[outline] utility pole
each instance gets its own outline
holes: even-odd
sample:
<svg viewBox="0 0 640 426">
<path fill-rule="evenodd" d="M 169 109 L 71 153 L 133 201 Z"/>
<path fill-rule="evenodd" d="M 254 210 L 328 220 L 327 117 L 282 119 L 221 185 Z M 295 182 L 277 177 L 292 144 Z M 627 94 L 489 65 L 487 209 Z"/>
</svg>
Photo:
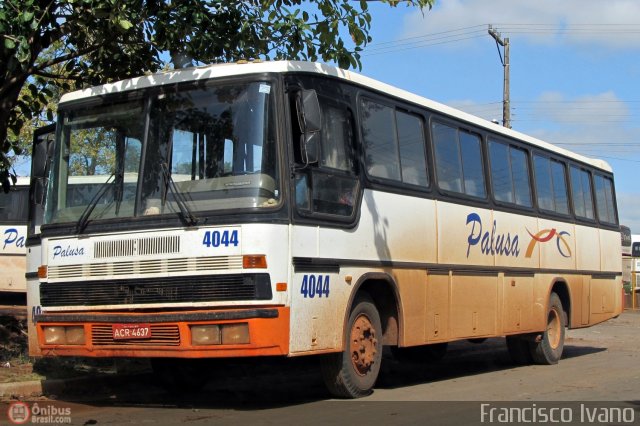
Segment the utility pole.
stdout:
<svg viewBox="0 0 640 426">
<path fill-rule="evenodd" d="M 511 129 L 510 98 L 510 70 L 509 59 L 510 55 L 509 48 L 510 47 L 509 38 L 501 39 L 501 35 L 489 24 L 488 32 L 495 40 L 498 51 L 504 70 L 503 97 L 503 126 Z M 504 58 L 501 53 L 499 46 L 504 47 Z"/>
</svg>

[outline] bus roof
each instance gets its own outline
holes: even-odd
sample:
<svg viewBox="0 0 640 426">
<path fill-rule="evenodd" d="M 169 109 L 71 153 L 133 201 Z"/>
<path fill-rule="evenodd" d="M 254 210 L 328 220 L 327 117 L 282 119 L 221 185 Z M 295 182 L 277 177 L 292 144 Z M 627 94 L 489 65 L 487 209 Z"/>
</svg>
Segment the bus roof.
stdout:
<svg viewBox="0 0 640 426">
<path fill-rule="evenodd" d="M 295 61 L 255 61 L 253 62 L 230 63 L 218 64 L 165 71 L 160 73 L 141 76 L 73 92 L 63 95 L 60 102 L 62 104 L 92 97 L 177 83 L 251 74 L 264 73 L 275 73 L 298 72 L 326 75 L 350 81 L 358 84 L 425 107 L 503 135 L 524 141 L 530 144 L 577 160 L 603 170 L 611 172 L 612 169 L 608 163 L 602 160 L 589 158 L 575 153 L 530 136 L 504 127 L 492 122 L 398 88 L 351 71 L 346 70 L 319 63 Z"/>
</svg>

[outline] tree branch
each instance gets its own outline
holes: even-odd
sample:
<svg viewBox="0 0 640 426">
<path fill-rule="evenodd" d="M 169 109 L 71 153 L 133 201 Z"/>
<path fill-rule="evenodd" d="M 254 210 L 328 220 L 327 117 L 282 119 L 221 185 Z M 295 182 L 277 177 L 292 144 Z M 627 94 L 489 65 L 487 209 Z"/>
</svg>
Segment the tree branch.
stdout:
<svg viewBox="0 0 640 426">
<path fill-rule="evenodd" d="M 33 75 L 51 79 L 62 80 L 69 80 L 78 82 L 83 80 L 82 79 L 82 78 L 75 76 L 71 76 L 58 74 L 50 73 L 40 70 L 36 71 L 31 75 Z"/>
<path fill-rule="evenodd" d="M 43 71 L 49 67 L 55 65 L 74 59 L 87 54 L 98 49 L 101 46 L 99 45 L 76 51 L 44 62 L 37 65 L 33 65 L 25 72 L 30 75 L 39 72 Z"/>
</svg>

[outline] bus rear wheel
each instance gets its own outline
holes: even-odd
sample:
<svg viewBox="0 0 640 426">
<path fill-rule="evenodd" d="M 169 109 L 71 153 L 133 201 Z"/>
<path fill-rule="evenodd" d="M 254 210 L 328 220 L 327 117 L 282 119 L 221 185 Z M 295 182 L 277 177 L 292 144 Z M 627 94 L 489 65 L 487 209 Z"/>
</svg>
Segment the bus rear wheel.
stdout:
<svg viewBox="0 0 640 426">
<path fill-rule="evenodd" d="M 565 317 L 562 303 L 558 295 L 554 292 L 550 295 L 546 329 L 541 337 L 530 343 L 531 356 L 536 364 L 544 364 L 548 365 L 557 364 L 562 355 L 564 345 L 565 333 Z"/>
<path fill-rule="evenodd" d="M 372 299 L 366 293 L 357 296 L 354 302 L 345 331 L 344 344 L 344 350 L 340 353 L 324 355 L 321 364 L 324 381 L 330 393 L 334 396 L 342 398 L 356 398 L 365 396 L 370 394 L 379 374 L 382 357 L 382 330 L 380 316 Z"/>
</svg>

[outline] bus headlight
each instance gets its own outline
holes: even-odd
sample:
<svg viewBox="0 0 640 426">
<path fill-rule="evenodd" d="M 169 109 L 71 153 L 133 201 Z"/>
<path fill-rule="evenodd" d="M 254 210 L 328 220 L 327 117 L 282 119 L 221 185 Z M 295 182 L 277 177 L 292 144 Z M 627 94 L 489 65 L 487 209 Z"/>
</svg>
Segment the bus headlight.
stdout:
<svg viewBox="0 0 640 426">
<path fill-rule="evenodd" d="M 45 344 L 58 345 L 81 345 L 85 344 L 85 334 L 83 326 L 45 326 L 43 328 Z"/>
<path fill-rule="evenodd" d="M 83 326 L 71 326 L 69 327 L 65 327 L 66 344 L 71 345 L 81 345 L 85 344 L 85 334 Z"/>
<path fill-rule="evenodd" d="M 66 342 L 65 328 L 61 326 L 47 326 L 43 328 L 44 338 L 45 344 L 65 344 Z"/>
<path fill-rule="evenodd" d="M 222 344 L 228 345 L 239 344 L 245 344 L 250 343 L 249 328 L 248 323 L 240 323 L 238 324 L 226 324 L 221 326 L 222 332 Z"/>
<path fill-rule="evenodd" d="M 191 333 L 191 344 L 195 346 L 202 345 L 216 345 L 221 343 L 220 329 L 218 325 L 193 325 L 190 327 Z"/>
</svg>

